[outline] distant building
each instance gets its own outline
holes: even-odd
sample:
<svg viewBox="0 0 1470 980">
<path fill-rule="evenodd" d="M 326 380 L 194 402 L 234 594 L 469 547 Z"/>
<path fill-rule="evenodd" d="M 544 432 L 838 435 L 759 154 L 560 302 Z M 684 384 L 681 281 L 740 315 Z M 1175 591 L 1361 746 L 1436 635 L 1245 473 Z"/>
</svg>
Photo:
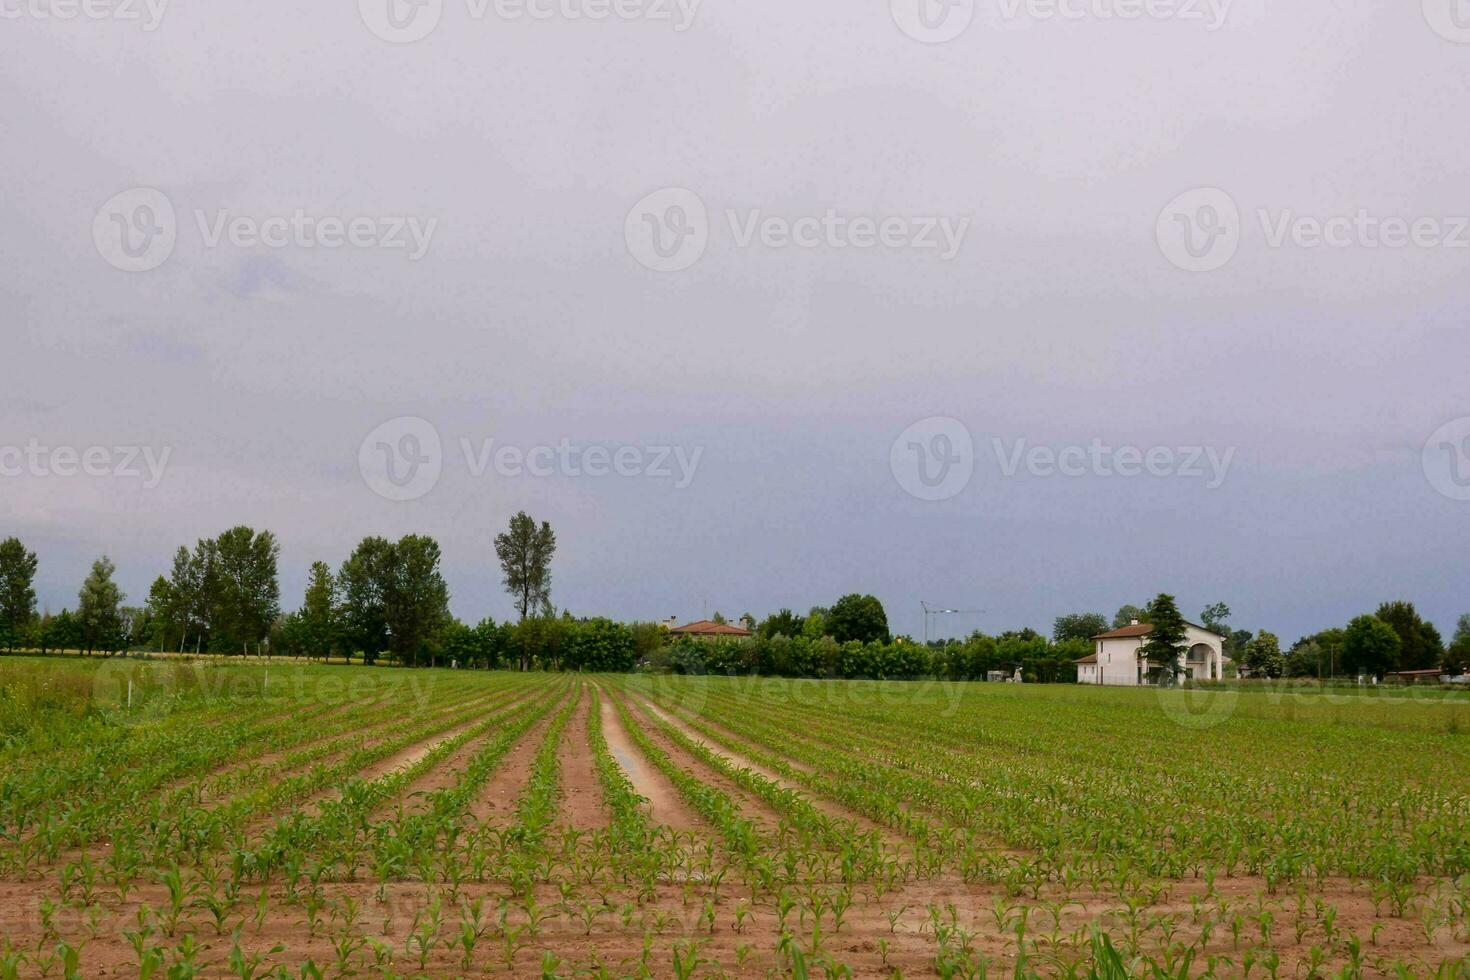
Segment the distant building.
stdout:
<svg viewBox="0 0 1470 980">
<path fill-rule="evenodd" d="M 747 638 L 753 635 L 750 631 L 741 627 L 717 623 L 707 620 L 703 620 L 669 629 L 669 635 L 674 638 L 687 637 L 698 639 L 730 639 Z"/>
<path fill-rule="evenodd" d="M 1405 684 L 1413 684 L 1428 683 L 1432 684 L 1447 683 L 1454 683 L 1455 679 L 1448 673 L 1439 668 L 1419 670 L 1409 670 L 1385 673 L 1384 678 L 1385 682 Z"/>
<path fill-rule="evenodd" d="M 1154 664 L 1143 657 L 1142 647 L 1153 630 L 1152 624 L 1141 624 L 1135 619 L 1130 625 L 1094 636 L 1095 653 L 1077 661 L 1078 683 L 1120 686 L 1140 686 L 1157 685 L 1169 678 L 1163 664 Z M 1186 623 L 1185 651 L 1179 657 L 1179 679 L 1218 680 L 1224 677 L 1223 636 L 1191 623 Z"/>
</svg>

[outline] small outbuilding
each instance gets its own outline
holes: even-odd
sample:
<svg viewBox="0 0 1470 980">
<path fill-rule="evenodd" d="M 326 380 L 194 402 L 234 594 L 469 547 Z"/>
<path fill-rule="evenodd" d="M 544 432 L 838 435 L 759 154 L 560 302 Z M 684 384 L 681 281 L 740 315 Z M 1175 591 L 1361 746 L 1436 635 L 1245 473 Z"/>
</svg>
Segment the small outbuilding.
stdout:
<svg viewBox="0 0 1470 980">
<path fill-rule="evenodd" d="M 1453 679 L 1450 675 L 1439 668 L 1432 669 L 1408 670 L 1385 673 L 1384 678 L 1385 682 L 1403 684 L 1429 684 L 1452 683 Z"/>
</svg>

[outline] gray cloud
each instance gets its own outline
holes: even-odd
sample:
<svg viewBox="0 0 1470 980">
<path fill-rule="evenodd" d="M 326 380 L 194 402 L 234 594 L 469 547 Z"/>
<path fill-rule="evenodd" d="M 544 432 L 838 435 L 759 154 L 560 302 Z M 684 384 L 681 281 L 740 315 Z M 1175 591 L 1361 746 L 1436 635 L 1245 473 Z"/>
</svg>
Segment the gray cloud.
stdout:
<svg viewBox="0 0 1470 980">
<path fill-rule="evenodd" d="M 43 600 L 69 604 L 91 558 L 109 552 L 137 601 L 177 545 L 243 521 L 282 535 L 287 605 L 297 603 L 310 560 L 340 561 L 363 534 L 425 531 L 441 538 L 460 616 L 506 615 L 489 541 L 519 506 L 555 522 L 562 535 L 555 599 L 579 612 L 645 617 L 812 606 L 854 589 L 881 595 L 899 629 L 920 631 L 919 597 L 988 611 L 967 627 L 1005 628 L 1176 590 L 1189 610 L 1226 598 L 1242 623 L 1295 636 L 1403 594 L 1448 628 L 1469 600 L 1457 588 L 1469 505 L 1437 495 L 1420 470 L 1423 441 L 1444 422 L 1467 415 L 1466 251 L 1270 248 L 1257 214 L 1423 216 L 1465 214 L 1470 49 L 1436 36 L 1416 5 L 1234 3 L 1222 31 L 1182 22 L 1005 19 L 991 0 L 959 39 L 928 46 L 905 37 L 881 5 L 704 2 L 690 31 L 644 22 L 475 21 L 453 0 L 438 31 L 417 44 L 390 46 L 368 32 L 351 2 L 299 6 L 273 1 L 246 6 L 173 5 L 153 33 L 130 24 L 13 20 L 0 36 L 8 191 L 0 201 L 4 443 L 172 446 L 168 477 L 152 492 L 116 480 L 3 478 L 0 528 L 41 551 Z M 1229 480 L 1213 493 L 1187 481 L 1005 478 L 982 458 L 965 493 L 935 504 L 909 498 L 888 471 L 891 441 L 912 422 L 939 414 L 964 421 L 977 442 L 1237 447 Z M 515 443 L 704 446 L 706 456 L 688 490 L 641 480 L 473 478 L 453 457 L 459 437 Z M 965 246 L 951 263 L 912 251 L 740 248 L 720 225 L 727 209 L 782 215 L 969 215 Z M 209 246 L 193 216 L 223 210 L 250 216 L 414 216 L 439 223 L 422 261 L 389 249 Z M 357 470 L 358 444 L 377 424 L 405 414 L 432 420 L 450 449 L 443 479 L 424 499 L 394 504 L 370 493 Z M 650 273 L 629 254 L 623 222 L 638 199 L 664 186 L 694 189 L 716 222 L 705 255 L 685 273 Z M 1240 251 L 1223 270 L 1186 274 L 1161 256 L 1154 223 L 1171 198 L 1196 186 L 1226 189 L 1244 216 Z M 159 269 L 130 275 L 104 263 L 91 240 L 97 209 L 117 192 L 157 187 L 179 212 L 178 245 Z"/>
</svg>

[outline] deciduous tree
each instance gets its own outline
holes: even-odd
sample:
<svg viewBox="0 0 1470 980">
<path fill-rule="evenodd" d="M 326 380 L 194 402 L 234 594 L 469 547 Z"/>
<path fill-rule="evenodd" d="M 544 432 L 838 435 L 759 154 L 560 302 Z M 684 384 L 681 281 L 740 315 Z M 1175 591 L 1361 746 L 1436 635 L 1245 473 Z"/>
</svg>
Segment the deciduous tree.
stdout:
<svg viewBox="0 0 1470 980">
<path fill-rule="evenodd" d="M 825 628 L 827 633 L 840 644 L 851 641 L 888 643 L 891 637 L 885 610 L 879 600 L 871 595 L 850 594 L 838 600 L 831 609 L 826 619 Z"/>
<path fill-rule="evenodd" d="M 372 664 L 389 648 L 388 615 L 388 596 L 392 587 L 393 565 L 395 558 L 393 545 L 385 538 L 373 536 L 364 539 L 344 563 L 338 575 L 338 586 L 341 602 L 341 623 L 344 639 L 350 648 L 360 652 L 365 663 Z"/>
<path fill-rule="evenodd" d="M 385 597 L 390 648 L 401 663 L 416 664 L 427 661 L 432 665 L 434 645 L 443 629 L 450 620 L 448 588 L 440 570 L 441 550 L 434 538 L 418 535 L 407 535 L 392 547 L 391 575 Z"/>
<path fill-rule="evenodd" d="M 1252 677 L 1261 678 L 1280 678 L 1286 673 L 1286 661 L 1281 651 L 1278 638 L 1274 634 L 1263 630 L 1249 643 L 1244 653 L 1244 662 Z"/>
<path fill-rule="evenodd" d="M 1059 643 L 1071 640 L 1089 640 L 1093 637 L 1108 630 L 1108 622 L 1105 616 L 1099 613 L 1077 613 L 1061 616 L 1055 620 L 1053 630 L 1053 639 Z"/>
<path fill-rule="evenodd" d="M 759 625 L 756 631 L 761 638 L 768 640 L 777 635 L 781 635 L 791 638 L 802 635 L 805 622 L 803 617 L 796 615 L 789 609 L 783 609 L 770 616 Z"/>
<path fill-rule="evenodd" d="M 503 571 L 505 588 L 514 598 L 519 618 L 524 619 L 549 602 L 551 579 L 550 564 L 556 548 L 555 534 L 548 522 L 544 522 L 538 527 L 530 516 L 523 511 L 511 518 L 508 530 L 495 538 L 495 548 Z"/>
<path fill-rule="evenodd" d="M 1374 616 L 1366 615 L 1355 618 L 1346 629 L 1343 642 L 1343 667 L 1350 675 L 1365 674 L 1376 676 L 1398 669 L 1403 642 L 1393 627 Z"/>
<path fill-rule="evenodd" d="M 1374 615 L 1394 629 L 1401 641 L 1398 670 L 1432 669 L 1440 666 L 1444 656 L 1444 646 L 1441 635 L 1433 625 L 1421 618 L 1412 602 L 1400 600 L 1382 604 Z"/>
<path fill-rule="evenodd" d="M 295 622 L 296 640 L 305 656 L 326 660 L 331 656 L 339 643 L 339 615 L 336 579 L 327 563 L 318 561 L 311 566 L 303 604 Z"/>
<path fill-rule="evenodd" d="M 277 569 L 279 545 L 270 531 L 257 532 L 248 527 L 238 526 L 223 533 L 216 540 L 213 555 L 214 609 L 211 618 L 213 648 L 220 651 L 248 653 L 251 645 L 257 645 L 268 636 L 272 625 L 280 614 Z"/>
<path fill-rule="evenodd" d="M 1112 625 L 1115 629 L 1127 626 L 1135 620 L 1143 623 L 1147 614 L 1143 609 L 1131 604 L 1124 604 L 1115 614 Z"/>
<path fill-rule="evenodd" d="M 7 650 L 12 650 L 17 642 L 27 633 L 35 617 L 36 605 L 36 594 L 34 590 L 34 579 L 38 566 L 36 553 L 27 551 L 19 539 L 12 537 L 0 543 L 0 630 Z"/>
<path fill-rule="evenodd" d="M 82 648 L 88 653 L 98 650 L 109 654 L 121 648 L 123 640 L 123 622 L 120 606 L 125 597 L 113 579 L 117 567 L 104 555 L 93 566 L 79 593 L 78 621 Z"/>
<path fill-rule="evenodd" d="M 1470 672 L 1470 613 L 1461 616 L 1458 622 L 1457 629 L 1446 655 L 1444 666 L 1447 671 L 1453 675 L 1458 676 Z"/>
<path fill-rule="evenodd" d="M 1229 638 L 1230 632 L 1227 623 L 1231 616 L 1231 610 L 1227 603 L 1219 602 L 1206 607 L 1201 614 L 1201 623 L 1205 628 Z"/>
</svg>

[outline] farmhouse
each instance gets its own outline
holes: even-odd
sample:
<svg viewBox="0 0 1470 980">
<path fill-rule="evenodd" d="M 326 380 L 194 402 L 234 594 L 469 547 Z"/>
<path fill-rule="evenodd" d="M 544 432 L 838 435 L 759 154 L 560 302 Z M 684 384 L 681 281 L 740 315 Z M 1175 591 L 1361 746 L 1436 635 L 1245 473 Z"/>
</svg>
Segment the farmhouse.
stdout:
<svg viewBox="0 0 1470 980">
<path fill-rule="evenodd" d="M 669 628 L 669 634 L 671 638 L 687 637 L 698 639 L 729 639 L 748 638 L 751 634 L 749 630 L 740 627 L 703 620 L 681 626 Z"/>
<path fill-rule="evenodd" d="M 1078 683 L 1120 686 L 1142 686 L 1159 684 L 1169 676 L 1162 665 L 1153 663 L 1143 658 L 1141 651 L 1153 627 L 1133 619 L 1130 625 L 1094 636 L 1095 652 L 1077 661 Z M 1214 680 L 1223 678 L 1223 636 L 1191 623 L 1186 623 L 1186 650 L 1180 657 L 1180 679 Z"/>
</svg>

